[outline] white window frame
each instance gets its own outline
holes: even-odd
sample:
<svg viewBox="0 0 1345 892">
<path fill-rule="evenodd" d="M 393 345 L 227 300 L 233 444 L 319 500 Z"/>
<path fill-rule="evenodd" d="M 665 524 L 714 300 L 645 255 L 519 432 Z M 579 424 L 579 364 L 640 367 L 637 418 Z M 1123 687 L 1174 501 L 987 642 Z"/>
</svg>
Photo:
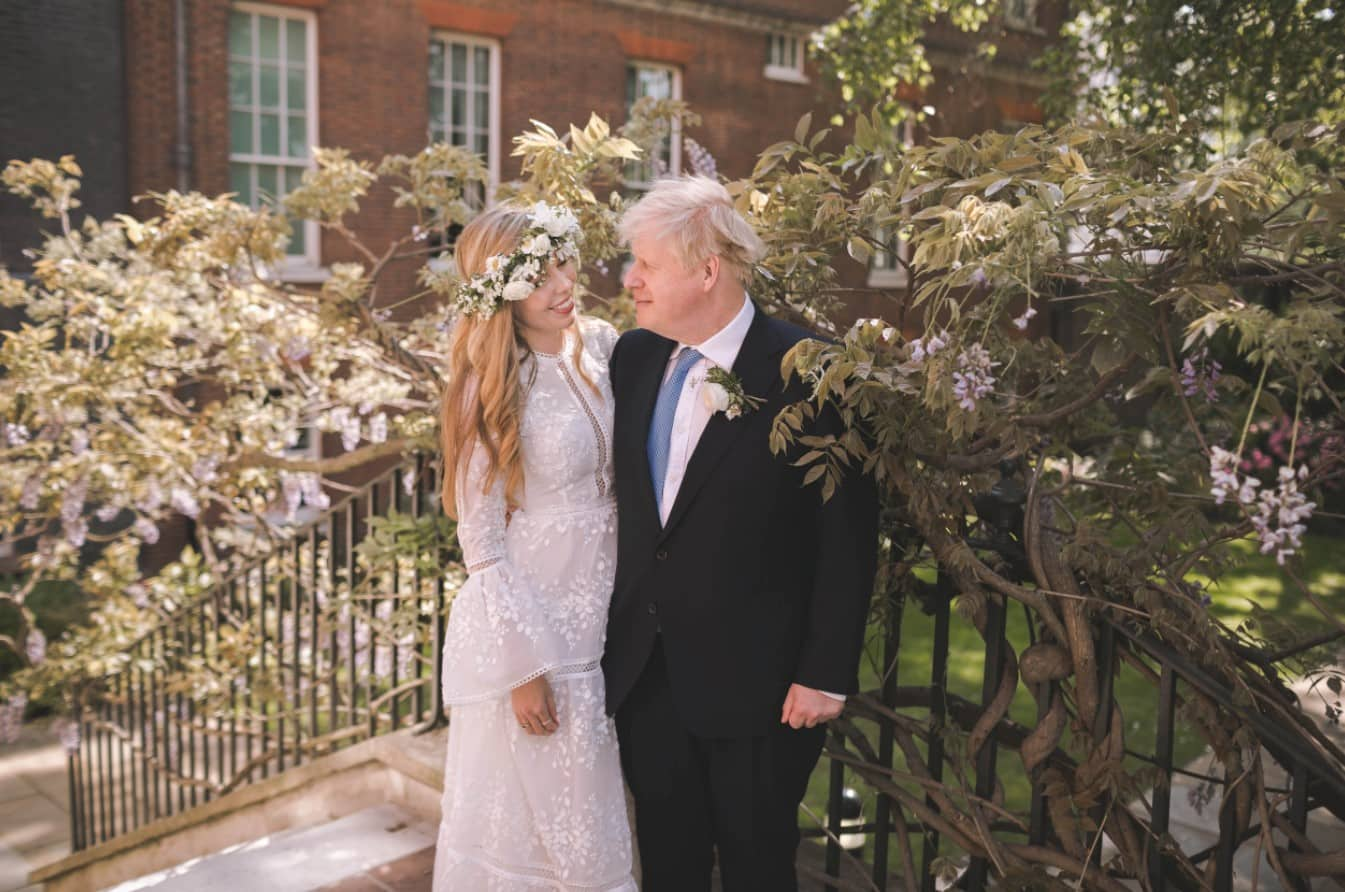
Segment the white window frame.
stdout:
<svg viewBox="0 0 1345 892">
<path fill-rule="evenodd" d="M 670 100 L 682 100 L 682 71 L 680 67 L 666 63 L 637 58 L 626 58 L 626 72 L 632 67 L 672 72 Z M 681 123 L 678 119 L 673 121 L 669 136 L 670 145 L 669 166 L 669 174 L 681 173 L 682 165 Z M 624 186 L 629 189 L 643 191 L 652 187 L 653 181 L 641 181 L 623 178 Z M 629 116 L 629 107 L 626 112 Z"/>
<path fill-rule="evenodd" d="M 313 169 L 312 147 L 320 145 L 318 103 L 318 88 L 317 15 L 311 10 L 239 0 L 229 5 L 229 10 L 305 22 L 305 122 L 309 153 L 307 168 Z M 281 280 L 295 282 L 318 282 L 327 279 L 330 273 L 321 267 L 321 229 L 316 221 L 306 220 L 297 222 L 304 229 L 305 251 L 303 255 L 288 255 L 275 269 L 275 276 Z M 291 157 L 244 154 L 229 152 L 229 164 L 266 165 L 297 167 Z M 226 44 L 227 61 L 234 60 L 228 53 Z M 254 103 L 257 86 L 254 81 Z M 249 61 L 256 64 L 256 55 Z"/>
<path fill-rule="evenodd" d="M 802 35 L 783 32 L 771 32 L 768 37 L 767 61 L 764 68 L 764 76 L 769 79 L 801 84 L 810 83 L 804 71 L 804 62 L 806 51 L 806 38 Z M 778 40 L 781 51 L 792 42 L 793 48 L 793 64 L 779 64 L 773 61 Z"/>
<path fill-rule="evenodd" d="M 896 257 L 897 263 L 893 264 L 885 247 L 876 247 L 870 260 L 867 279 L 868 287 L 890 289 L 905 288 L 909 286 L 909 270 L 908 265 L 910 257 L 909 243 L 897 234 Z M 910 147 L 914 142 L 914 121 L 912 115 L 907 115 L 901 124 L 903 146 Z M 880 245 L 887 245 L 888 235 L 884 227 L 879 227 L 874 234 L 874 240 Z M 899 221 L 896 225 L 899 231 L 901 225 Z"/>
<path fill-rule="evenodd" d="M 472 47 L 485 47 L 489 52 L 488 71 L 488 129 L 486 204 L 493 204 L 500 177 L 501 81 L 501 46 L 498 40 L 477 35 L 438 29 L 434 29 L 430 35 L 431 41 L 439 41 L 445 44 L 457 43 Z M 451 113 L 450 76 L 448 57 L 446 52 L 443 77 L 445 124 L 449 124 L 448 117 Z M 473 70 L 469 58 L 468 73 L 470 84 Z M 437 88 L 427 80 L 427 89 L 432 90 Z M 427 139 L 432 140 L 433 136 L 427 125 Z M 467 129 L 470 135 L 473 125 L 469 120 Z M 469 137 L 466 148 L 474 150 Z"/>
<path fill-rule="evenodd" d="M 1023 0 L 1027 8 L 1026 16 L 1011 15 L 1009 11 L 1009 7 L 1006 3 L 1003 18 L 1005 27 L 1014 30 L 1040 34 L 1044 32 L 1037 22 L 1038 8 L 1037 0 Z"/>
</svg>

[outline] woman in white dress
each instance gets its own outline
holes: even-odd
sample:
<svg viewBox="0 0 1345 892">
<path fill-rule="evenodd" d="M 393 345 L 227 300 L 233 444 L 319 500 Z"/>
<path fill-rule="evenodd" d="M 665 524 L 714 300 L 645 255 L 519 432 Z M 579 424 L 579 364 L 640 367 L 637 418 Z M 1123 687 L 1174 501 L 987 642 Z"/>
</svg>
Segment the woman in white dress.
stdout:
<svg viewBox="0 0 1345 892">
<path fill-rule="evenodd" d="M 443 409 L 444 505 L 454 511 L 469 578 L 452 602 L 443 657 L 443 687 L 450 714 L 442 814 L 432 883 L 435 892 L 634 891 L 629 826 L 613 722 L 605 715 L 601 658 L 615 562 L 616 521 L 611 454 L 612 397 L 606 363 L 617 333 L 605 322 L 576 315 L 575 288 L 580 230 L 571 212 L 540 203 L 526 210 L 497 206 L 466 225 L 456 245 L 456 259 L 462 279 Z"/>
</svg>

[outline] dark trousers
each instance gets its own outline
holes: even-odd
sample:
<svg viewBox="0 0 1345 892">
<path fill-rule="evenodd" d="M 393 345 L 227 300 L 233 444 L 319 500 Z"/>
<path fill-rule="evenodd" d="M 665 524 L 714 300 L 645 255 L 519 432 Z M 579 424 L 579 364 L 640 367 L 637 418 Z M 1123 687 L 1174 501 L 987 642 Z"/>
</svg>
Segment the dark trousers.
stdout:
<svg viewBox="0 0 1345 892">
<path fill-rule="evenodd" d="M 825 728 L 795 730 L 784 724 L 762 736 L 739 738 L 701 738 L 686 731 L 674 706 L 661 646 L 657 644 L 642 675 L 616 715 L 622 765 L 635 802 L 643 892 L 702 892 L 708 890 L 717 851 L 723 892 L 790 892 L 797 889 L 794 861 L 798 842 L 798 807 L 824 742 Z"/>
</svg>

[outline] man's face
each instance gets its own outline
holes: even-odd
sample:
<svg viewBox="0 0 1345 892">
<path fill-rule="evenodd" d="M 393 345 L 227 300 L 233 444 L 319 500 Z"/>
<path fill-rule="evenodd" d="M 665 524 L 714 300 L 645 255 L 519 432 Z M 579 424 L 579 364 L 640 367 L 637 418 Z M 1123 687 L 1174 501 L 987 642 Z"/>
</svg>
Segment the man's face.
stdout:
<svg viewBox="0 0 1345 892">
<path fill-rule="evenodd" d="M 637 325 L 673 340 L 686 341 L 685 331 L 696 330 L 695 318 L 709 307 L 708 288 L 705 271 L 698 266 L 687 270 L 677 255 L 668 245 L 646 233 L 641 233 L 631 240 L 632 261 L 623 279 L 623 284 L 630 292 L 635 302 Z"/>
</svg>

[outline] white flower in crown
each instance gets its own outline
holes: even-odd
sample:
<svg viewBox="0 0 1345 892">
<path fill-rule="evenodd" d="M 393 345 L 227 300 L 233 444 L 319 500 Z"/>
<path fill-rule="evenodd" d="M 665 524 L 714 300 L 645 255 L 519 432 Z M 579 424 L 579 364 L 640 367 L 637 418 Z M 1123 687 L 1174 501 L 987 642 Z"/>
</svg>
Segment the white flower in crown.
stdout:
<svg viewBox="0 0 1345 892">
<path fill-rule="evenodd" d="M 512 302 L 526 300 L 535 289 L 534 285 L 527 281 L 521 280 L 508 283 L 504 288 L 502 292 L 502 296 L 503 300 Z"/>
<path fill-rule="evenodd" d="M 577 259 L 583 234 L 577 218 L 570 210 L 538 202 L 528 211 L 528 227 L 521 236 L 518 248 L 508 255 L 493 255 L 486 260 L 483 272 L 460 285 L 454 303 L 458 313 L 482 319 L 489 318 L 507 301 L 522 301 L 534 291 L 545 272 L 549 261 L 553 256 L 558 262 Z"/>
<path fill-rule="evenodd" d="M 717 366 L 710 369 L 706 377 L 706 382 L 702 389 L 702 399 L 712 415 L 722 411 L 727 419 L 732 420 L 746 413 L 755 410 L 764 400 L 746 394 L 740 380 L 731 372 Z"/>
</svg>

